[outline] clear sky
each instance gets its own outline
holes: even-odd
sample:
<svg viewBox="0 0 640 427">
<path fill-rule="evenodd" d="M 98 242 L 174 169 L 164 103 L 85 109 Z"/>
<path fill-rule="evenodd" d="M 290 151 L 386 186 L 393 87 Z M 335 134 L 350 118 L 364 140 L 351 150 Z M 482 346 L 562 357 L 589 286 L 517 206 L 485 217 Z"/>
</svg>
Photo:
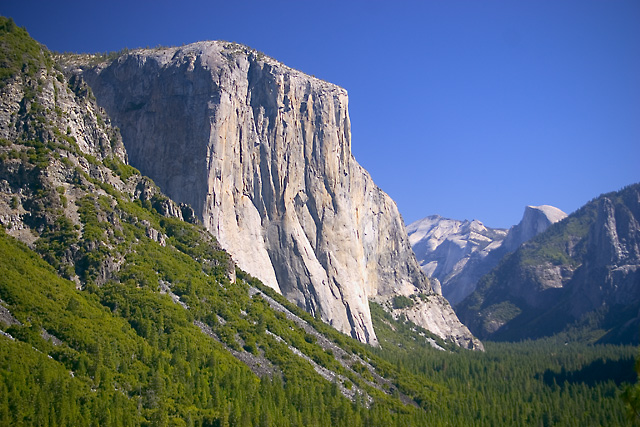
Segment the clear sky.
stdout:
<svg viewBox="0 0 640 427">
<path fill-rule="evenodd" d="M 130 48 L 180 45 L 203 40 L 227 40 L 246 44 L 292 67 L 347 88 L 349 95 L 353 151 L 357 160 L 370 172 L 375 182 L 395 200 L 407 224 L 433 213 L 456 219 L 478 219 L 492 227 L 508 227 L 518 222 L 526 205 L 550 204 L 570 213 L 594 197 L 640 181 L 640 1 L 597 0 L 425 1 L 330 0 L 260 1 L 68 1 L 0 0 L 0 14 L 12 17 L 36 39 L 54 51 L 103 52 Z"/>
</svg>

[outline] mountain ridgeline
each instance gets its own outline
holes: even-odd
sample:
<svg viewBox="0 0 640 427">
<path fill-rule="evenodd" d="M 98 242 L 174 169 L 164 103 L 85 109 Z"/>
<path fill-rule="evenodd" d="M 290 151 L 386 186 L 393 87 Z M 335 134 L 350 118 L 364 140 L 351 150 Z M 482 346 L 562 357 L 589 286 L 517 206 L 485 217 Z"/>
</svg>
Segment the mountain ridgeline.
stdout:
<svg viewBox="0 0 640 427">
<path fill-rule="evenodd" d="M 517 340 L 562 334 L 569 340 L 578 338 L 588 341 L 637 343 L 640 321 L 640 184 L 634 184 L 619 191 L 602 195 L 522 245 L 518 250 L 504 258 L 499 265 L 479 282 L 476 291 L 455 308 L 464 322 L 480 337 L 495 340 Z"/>
</svg>

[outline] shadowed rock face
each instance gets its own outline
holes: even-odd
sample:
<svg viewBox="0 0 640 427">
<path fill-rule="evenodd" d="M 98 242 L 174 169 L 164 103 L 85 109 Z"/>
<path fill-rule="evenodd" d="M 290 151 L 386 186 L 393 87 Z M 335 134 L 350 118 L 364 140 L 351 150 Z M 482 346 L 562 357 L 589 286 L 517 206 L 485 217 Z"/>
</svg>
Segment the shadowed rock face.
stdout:
<svg viewBox="0 0 640 427">
<path fill-rule="evenodd" d="M 394 202 L 378 188 L 352 155 L 346 90 L 291 69 L 245 47 L 223 42 L 202 42 L 180 48 L 135 51 L 111 63 L 83 71 L 98 100 L 120 128 L 132 164 L 154 180 L 172 199 L 189 204 L 241 268 L 339 329 L 364 342 L 376 343 L 367 299 L 415 292 L 434 293 L 427 278 L 422 274 L 410 247 L 404 226 Z M 444 315 L 456 318 L 452 310 L 443 305 Z"/>
</svg>

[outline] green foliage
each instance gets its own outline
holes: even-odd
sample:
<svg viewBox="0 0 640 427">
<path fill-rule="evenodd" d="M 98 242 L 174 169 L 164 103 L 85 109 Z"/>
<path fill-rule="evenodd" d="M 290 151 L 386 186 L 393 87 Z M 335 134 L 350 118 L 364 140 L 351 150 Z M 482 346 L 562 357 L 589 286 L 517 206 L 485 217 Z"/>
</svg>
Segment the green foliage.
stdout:
<svg viewBox="0 0 640 427">
<path fill-rule="evenodd" d="M 77 243 L 79 237 L 77 232 L 70 220 L 63 216 L 57 218 L 53 227 L 45 229 L 36 243 L 37 251 L 42 254 L 47 261 L 56 268 L 60 267 L 60 259 L 64 257 L 68 248 Z"/>
<path fill-rule="evenodd" d="M 393 424 L 401 420 L 412 425 L 424 425 L 424 414 L 410 408 L 403 409 L 382 399 L 371 409 L 349 402 L 329 383 L 319 377 L 307 362 L 291 353 L 287 346 L 264 333 L 265 329 L 273 330 L 290 343 L 297 345 L 319 363 L 338 369 L 332 354 L 317 350 L 307 332 L 273 312 L 262 297 L 249 298 L 243 285 L 234 286 L 203 274 L 203 265 L 151 242 L 141 244 L 130 264 L 139 264 L 139 275 L 149 283 L 141 287 L 130 275 L 130 268 L 123 271 L 123 280 L 86 291 L 77 291 L 73 283 L 58 278 L 53 270 L 25 247 L 3 233 L 0 238 L 0 299 L 25 326 L 13 326 L 5 330 L 18 340 L 10 346 L 2 346 L 2 358 L 9 360 L 1 368 L 14 370 L 19 358 L 24 366 L 41 365 L 52 381 L 31 380 L 36 372 L 19 371 L 22 383 L 14 375 L 2 377 L 0 387 L 21 392 L 11 392 L 11 401 L 0 407 L 0 424 L 13 422 L 16 418 L 37 420 L 39 416 L 55 417 L 58 425 L 79 425 L 108 422 L 102 417 L 117 419 L 127 412 L 125 425 L 153 424 L 159 420 L 190 421 L 195 425 L 222 424 L 262 425 L 263 420 L 271 420 L 274 425 L 375 425 L 380 415 Z M 217 331 L 243 335 L 254 353 L 263 353 L 281 368 L 284 377 L 258 379 L 218 344 L 192 324 L 196 314 L 208 319 L 211 308 L 227 316 L 227 325 L 214 325 Z M 176 282 L 175 287 L 195 309 L 188 311 L 154 290 L 151 269 L 157 269 L 157 277 Z M 44 329 L 63 342 L 55 346 L 41 338 L 39 331 Z M 27 403 L 41 395 L 46 405 L 37 408 Z M 54 393 L 53 386 L 72 390 L 62 394 Z M 182 288 L 177 284 L 190 279 Z"/>
<path fill-rule="evenodd" d="M 640 357 L 635 364 L 635 371 L 638 376 L 634 385 L 628 385 L 624 390 L 622 394 L 622 399 L 623 399 L 628 420 L 635 426 L 640 426 L 640 380 L 637 379 L 640 378 Z"/>
<path fill-rule="evenodd" d="M 139 425 L 135 402 L 119 392 L 102 388 L 92 390 L 90 384 L 81 378 L 71 376 L 69 370 L 61 363 L 49 358 L 44 354 L 37 352 L 28 344 L 0 336 L 0 418 L 0 425 L 29 425 L 90 426 L 96 423 L 127 426 Z"/>
<path fill-rule="evenodd" d="M 15 145 L 21 146 L 20 154 L 16 157 L 36 167 L 39 170 L 44 170 L 49 165 L 51 152 L 51 148 L 46 144 L 38 140 L 17 140 Z"/>
<path fill-rule="evenodd" d="M 118 159 L 112 156 L 111 156 L 104 159 L 104 164 L 109 168 L 115 172 L 121 179 L 126 180 L 132 176 L 136 175 L 140 175 L 140 172 L 135 168 L 129 165 L 123 163 Z"/>
<path fill-rule="evenodd" d="M 516 317 L 520 314 L 522 310 L 516 305 L 509 301 L 503 301 L 499 303 L 492 305 L 488 307 L 484 310 L 485 323 L 497 322 L 503 324 L 510 321 Z M 488 324 L 486 327 L 489 328 Z"/>
<path fill-rule="evenodd" d="M 398 309 L 409 308 L 413 306 L 414 305 L 414 301 L 412 299 L 402 295 L 398 295 L 393 297 L 392 304 L 394 309 Z"/>
<path fill-rule="evenodd" d="M 4 87 L 8 80 L 22 73 L 32 76 L 40 69 L 51 63 L 50 55 L 42 49 L 39 43 L 32 39 L 24 28 L 18 27 L 11 18 L 0 17 L 0 88 Z"/>
</svg>

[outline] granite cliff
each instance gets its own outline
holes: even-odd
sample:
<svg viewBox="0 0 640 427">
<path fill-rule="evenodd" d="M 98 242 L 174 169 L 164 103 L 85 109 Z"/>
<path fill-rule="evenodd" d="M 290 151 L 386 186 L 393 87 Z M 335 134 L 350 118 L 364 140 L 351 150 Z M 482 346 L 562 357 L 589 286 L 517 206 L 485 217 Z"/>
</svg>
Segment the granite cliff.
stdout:
<svg viewBox="0 0 640 427">
<path fill-rule="evenodd" d="M 474 291 L 479 279 L 496 266 L 505 255 L 517 249 L 520 245 L 546 229 L 552 224 L 566 217 L 565 213 L 555 207 L 544 205 L 542 206 L 527 206 L 520 222 L 508 230 L 488 228 L 478 220 L 462 221 L 443 218 L 437 215 L 427 217 L 411 224 L 407 228 L 410 242 L 423 271 L 430 277 L 437 279 L 442 283 L 442 293 L 454 306 Z"/>
<path fill-rule="evenodd" d="M 183 47 L 135 51 L 94 67 L 78 61 L 75 73 L 81 73 L 91 86 L 100 105 L 105 108 L 121 132 L 132 165 L 151 178 L 175 201 L 189 204 L 238 265 L 303 308 L 363 342 L 377 343 L 369 310 L 369 298 L 383 303 L 396 295 L 435 295 L 439 292 L 422 273 L 416 261 L 395 203 L 377 186 L 352 155 L 346 90 L 289 68 L 246 47 L 227 42 L 201 42 Z M 480 345 L 460 323 L 449 305 L 443 302 L 427 308 L 457 327 L 439 329 L 439 336 L 473 348 Z"/>
</svg>

